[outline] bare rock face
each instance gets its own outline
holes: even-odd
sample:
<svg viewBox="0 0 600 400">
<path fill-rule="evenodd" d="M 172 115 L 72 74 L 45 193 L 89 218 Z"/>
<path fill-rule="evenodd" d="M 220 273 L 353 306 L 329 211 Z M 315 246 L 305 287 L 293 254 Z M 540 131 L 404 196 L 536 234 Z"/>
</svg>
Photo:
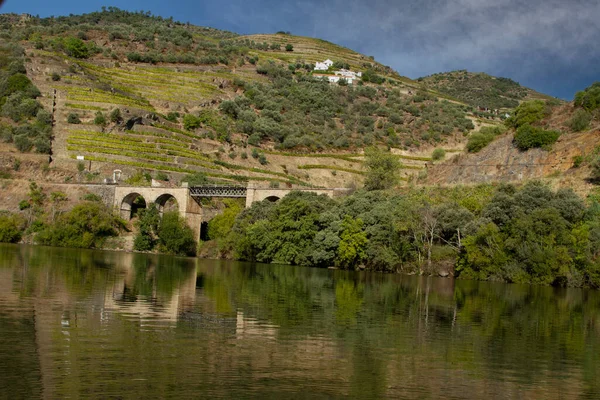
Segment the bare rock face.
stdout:
<svg viewBox="0 0 600 400">
<path fill-rule="evenodd" d="M 600 132 L 587 132 L 562 135 L 552 147 L 551 151 L 540 149 L 531 149 L 527 151 L 521 151 L 513 145 L 513 134 L 508 134 L 497 139 L 478 153 L 472 154 L 462 154 L 453 158 L 442 164 L 429 168 L 428 173 L 427 184 L 461 184 L 482 183 L 498 181 L 509 182 L 516 182 L 533 179 L 539 179 L 552 175 L 572 172 L 573 162 L 573 157 L 588 154 L 600 143 Z"/>
</svg>

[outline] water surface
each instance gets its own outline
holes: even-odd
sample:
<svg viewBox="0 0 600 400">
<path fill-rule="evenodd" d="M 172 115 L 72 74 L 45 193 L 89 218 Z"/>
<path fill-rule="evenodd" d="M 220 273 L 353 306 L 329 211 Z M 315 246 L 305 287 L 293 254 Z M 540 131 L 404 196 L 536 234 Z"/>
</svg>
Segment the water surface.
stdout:
<svg viewBox="0 0 600 400">
<path fill-rule="evenodd" d="M 0 245 L 0 398 L 342 398 L 527 398 L 531 399 L 600 398 L 600 293 L 593 291 L 459 281 L 455 280 L 192 259 L 164 256 L 26 246 Z"/>
</svg>

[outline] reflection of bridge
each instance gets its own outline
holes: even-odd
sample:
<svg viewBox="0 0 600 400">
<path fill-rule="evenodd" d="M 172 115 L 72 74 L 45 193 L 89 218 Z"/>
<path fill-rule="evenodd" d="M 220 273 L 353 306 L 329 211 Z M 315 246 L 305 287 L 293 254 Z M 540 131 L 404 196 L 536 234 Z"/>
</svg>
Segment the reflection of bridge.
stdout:
<svg viewBox="0 0 600 400">
<path fill-rule="evenodd" d="M 208 185 L 189 187 L 152 187 L 118 186 L 114 187 L 114 207 L 118 209 L 122 218 L 127 220 L 131 218 L 135 208 L 139 206 L 143 207 L 155 203 L 161 214 L 168 203 L 176 203 L 177 210 L 195 232 L 197 239 L 200 239 L 200 228 L 203 222 L 207 222 L 220 212 L 218 210 L 202 206 L 201 198 L 246 198 L 246 207 L 250 207 L 253 202 L 266 200 L 276 201 L 293 191 L 313 192 L 319 195 L 323 194 L 333 198 L 346 193 L 348 189 L 330 188 L 304 188 L 300 187 L 282 188 L 260 188 L 250 183 L 247 187 L 230 185 L 226 186 Z"/>
</svg>

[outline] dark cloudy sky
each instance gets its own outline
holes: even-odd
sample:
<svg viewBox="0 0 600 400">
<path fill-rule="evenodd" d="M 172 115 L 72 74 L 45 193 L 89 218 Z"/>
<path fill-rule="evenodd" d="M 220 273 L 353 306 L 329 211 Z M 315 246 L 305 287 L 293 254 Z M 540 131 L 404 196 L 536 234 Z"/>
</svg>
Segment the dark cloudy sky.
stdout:
<svg viewBox="0 0 600 400">
<path fill-rule="evenodd" d="M 114 0 L 110 3 L 97 0 L 74 1 L 56 0 L 6 0 L 0 12 L 30 13 L 42 16 L 76 14 L 99 10 L 102 5 L 112 5 L 129 10 L 149 10 L 155 14 L 198 25 L 209 26 L 241 33 L 272 33 L 279 30 L 290 31 L 295 34 L 322 38 L 374 57 L 379 61 L 396 69 L 400 74 L 413 78 L 437 72 L 460 69 L 508 77 L 544 93 L 571 100 L 574 93 L 600 80 L 600 0 L 301 0 L 294 1 L 278 0 L 162 0 Z"/>
</svg>

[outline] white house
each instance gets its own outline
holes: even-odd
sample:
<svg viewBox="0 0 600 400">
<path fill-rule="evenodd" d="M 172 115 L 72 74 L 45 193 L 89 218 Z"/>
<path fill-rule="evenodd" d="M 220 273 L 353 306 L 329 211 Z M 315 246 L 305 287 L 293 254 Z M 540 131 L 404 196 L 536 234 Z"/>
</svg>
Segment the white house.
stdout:
<svg viewBox="0 0 600 400">
<path fill-rule="evenodd" d="M 321 71 L 325 71 L 329 69 L 333 64 L 333 63 L 334 62 L 329 59 L 328 59 L 323 62 L 317 62 L 315 65 L 314 70 Z"/>
<path fill-rule="evenodd" d="M 331 75 L 317 74 L 313 74 L 313 77 L 317 78 L 326 79 L 331 83 L 338 83 L 340 79 L 346 79 L 347 83 L 352 86 L 354 78 L 346 78 L 342 76 L 338 75 Z"/>
<path fill-rule="evenodd" d="M 339 70 L 334 72 L 335 75 L 339 75 L 347 79 L 354 79 L 359 78 L 363 75 L 362 74 L 361 72 L 355 72 L 348 70 L 344 69 Z"/>
</svg>

